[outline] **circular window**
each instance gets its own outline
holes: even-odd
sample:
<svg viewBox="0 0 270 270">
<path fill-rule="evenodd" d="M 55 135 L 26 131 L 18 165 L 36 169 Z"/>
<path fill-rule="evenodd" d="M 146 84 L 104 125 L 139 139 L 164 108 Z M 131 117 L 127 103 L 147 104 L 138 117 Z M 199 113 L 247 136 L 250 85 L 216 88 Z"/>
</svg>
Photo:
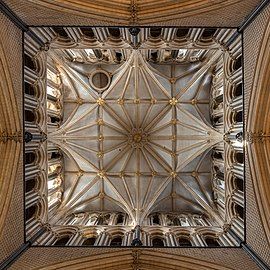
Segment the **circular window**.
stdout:
<svg viewBox="0 0 270 270">
<path fill-rule="evenodd" d="M 89 79 L 90 85 L 97 91 L 101 92 L 105 90 L 109 87 L 111 80 L 109 73 L 103 70 L 95 70 L 91 75 Z"/>
</svg>

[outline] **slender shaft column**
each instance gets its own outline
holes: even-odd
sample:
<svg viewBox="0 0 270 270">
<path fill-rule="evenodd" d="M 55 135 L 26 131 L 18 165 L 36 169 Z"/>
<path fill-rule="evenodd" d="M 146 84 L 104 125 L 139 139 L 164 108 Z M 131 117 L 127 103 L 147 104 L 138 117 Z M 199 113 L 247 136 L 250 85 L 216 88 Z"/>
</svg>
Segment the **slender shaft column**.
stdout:
<svg viewBox="0 0 270 270">
<path fill-rule="evenodd" d="M 205 246 L 204 242 L 203 241 L 199 235 L 195 232 L 191 234 L 191 237 L 193 241 L 196 246 Z"/>
<path fill-rule="evenodd" d="M 69 240 L 68 245 L 73 246 L 75 246 L 79 244 L 79 242 L 81 242 L 83 238 L 83 234 L 79 231 L 77 232 L 76 233 L 76 234 L 72 236 L 73 237 Z"/>
<path fill-rule="evenodd" d="M 122 246 L 127 246 L 128 245 L 128 241 L 129 235 L 130 232 L 125 232 L 122 243 Z"/>
<path fill-rule="evenodd" d="M 98 243 L 96 244 L 99 246 L 105 246 L 108 241 L 108 236 L 106 231 L 102 231 L 104 232 L 101 232 Z"/>
<path fill-rule="evenodd" d="M 132 242 L 134 235 L 134 233 L 132 232 L 130 232 L 128 233 L 127 246 L 130 246 Z"/>
<path fill-rule="evenodd" d="M 170 232 L 168 235 L 170 240 L 171 246 L 177 246 L 174 235 L 172 235 L 174 234 Z"/>
<path fill-rule="evenodd" d="M 100 232 L 97 238 L 96 242 L 96 246 L 101 246 L 101 242 L 103 234 L 103 232 Z"/>
<path fill-rule="evenodd" d="M 105 231 L 105 235 L 104 246 L 108 246 L 110 242 L 110 238 L 108 233 Z"/>
<path fill-rule="evenodd" d="M 150 236 L 148 232 L 145 232 L 145 246 L 150 246 L 151 242 L 150 240 Z"/>
<path fill-rule="evenodd" d="M 169 246 L 167 247 L 171 246 L 172 246 L 172 245 L 171 241 L 169 237 L 169 233 L 165 233 L 164 237 L 165 235 L 165 246 Z"/>
</svg>

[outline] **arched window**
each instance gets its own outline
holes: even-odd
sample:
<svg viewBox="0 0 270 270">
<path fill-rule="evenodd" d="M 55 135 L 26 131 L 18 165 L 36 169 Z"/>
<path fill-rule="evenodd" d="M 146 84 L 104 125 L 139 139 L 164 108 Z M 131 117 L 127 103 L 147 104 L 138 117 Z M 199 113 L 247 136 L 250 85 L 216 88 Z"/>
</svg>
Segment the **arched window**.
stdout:
<svg viewBox="0 0 270 270">
<path fill-rule="evenodd" d="M 164 243 L 163 239 L 159 238 L 160 237 L 156 237 L 152 239 L 152 246 L 155 247 L 164 247 Z"/>
<path fill-rule="evenodd" d="M 241 96 L 242 94 L 242 83 L 241 83 L 237 85 L 234 90 L 233 95 L 235 97 Z"/>
<path fill-rule="evenodd" d="M 214 166 L 214 171 L 217 173 L 220 171 L 219 168 L 220 167 Z"/>
<path fill-rule="evenodd" d="M 34 178 L 30 178 L 32 179 L 26 180 L 25 187 L 25 191 L 26 193 L 29 192 L 35 188 L 36 184 L 36 179 Z"/>
<path fill-rule="evenodd" d="M 34 71 L 36 70 L 36 64 L 32 57 L 31 58 L 28 54 L 24 54 L 24 65 Z"/>
<path fill-rule="evenodd" d="M 114 238 L 113 238 L 110 243 L 110 246 L 121 246 L 122 244 L 122 237 L 118 236 Z"/>
<path fill-rule="evenodd" d="M 90 215 L 88 220 L 86 224 L 86 226 L 93 225 L 95 225 L 97 222 L 98 218 L 96 214 L 91 214 L 93 215 Z"/>
<path fill-rule="evenodd" d="M 120 29 L 117 27 L 110 27 L 108 30 L 110 35 L 115 38 L 120 38 L 121 32 L 120 34 Z"/>
<path fill-rule="evenodd" d="M 95 37 L 94 33 L 92 29 L 93 28 L 87 27 L 85 28 L 80 28 L 83 34 L 88 37 L 92 38 Z"/>
<path fill-rule="evenodd" d="M 51 122 L 52 123 L 59 123 L 60 122 L 60 118 L 55 116 L 50 116 Z"/>
<path fill-rule="evenodd" d="M 117 216 L 116 225 L 122 225 L 124 221 L 124 216 L 121 214 L 120 214 Z"/>
<path fill-rule="evenodd" d="M 181 225 L 180 221 L 178 217 L 174 217 L 173 220 L 173 226 L 181 226 Z"/>
<path fill-rule="evenodd" d="M 58 26 L 54 26 L 56 27 L 52 27 L 55 32 L 61 37 L 68 38 L 69 37 L 67 33 L 64 29 L 65 28 Z"/>
<path fill-rule="evenodd" d="M 236 122 L 238 123 L 243 122 L 243 115 L 242 111 L 238 111 L 234 116 L 235 123 Z"/>
<path fill-rule="evenodd" d="M 198 226 L 203 226 L 203 224 L 202 219 L 198 217 L 194 217 L 193 219 L 197 227 Z"/>
<path fill-rule="evenodd" d="M 244 184 L 243 179 L 236 177 L 234 179 L 234 186 L 237 190 L 242 191 L 244 190 Z"/>
<path fill-rule="evenodd" d="M 223 95 L 218 95 L 220 96 L 215 97 L 215 102 L 218 104 L 222 102 L 223 102 Z"/>
<path fill-rule="evenodd" d="M 30 122 L 35 122 L 36 118 L 36 115 L 32 112 L 34 111 L 26 110 L 25 111 L 25 121 Z"/>
<path fill-rule="evenodd" d="M 216 183 L 217 187 L 218 187 L 224 190 L 225 186 L 225 182 L 224 179 L 215 178 Z"/>
<path fill-rule="evenodd" d="M 31 96 L 35 96 L 36 95 L 36 91 L 35 87 L 31 84 L 27 83 L 29 82 L 24 82 L 24 87 L 25 93 Z"/>
<path fill-rule="evenodd" d="M 25 212 L 25 216 L 26 220 L 28 220 L 32 218 L 35 214 L 37 210 L 37 205 L 35 205 L 37 204 L 33 205 L 27 208 Z"/>
<path fill-rule="evenodd" d="M 28 152 L 26 153 L 25 154 L 25 163 L 26 165 L 34 163 L 35 159 L 36 161 L 36 156 L 35 152 Z"/>
<path fill-rule="evenodd" d="M 64 236 L 60 238 L 53 244 L 56 246 L 65 246 L 68 242 L 70 238 L 70 236 Z"/>
<path fill-rule="evenodd" d="M 153 215 L 152 220 L 152 224 L 155 225 L 160 225 L 160 219 L 158 214 L 154 214 L 156 215 Z"/>
<path fill-rule="evenodd" d="M 151 27 L 150 30 L 150 36 L 156 38 L 160 36 L 161 34 L 161 28 L 159 27 Z"/>
<path fill-rule="evenodd" d="M 61 172 L 61 168 L 62 168 L 60 164 L 53 164 L 55 165 L 50 165 L 48 168 L 48 174 L 54 178 L 53 174 L 54 176 L 54 174 L 56 175 Z"/>
<path fill-rule="evenodd" d="M 51 155 L 51 159 L 57 159 L 62 157 L 62 156 L 58 151 L 56 152 L 52 152 Z"/>
<path fill-rule="evenodd" d="M 181 38 L 182 38 L 186 37 L 189 31 L 189 29 L 187 28 L 178 28 L 176 32 L 176 37 Z"/>
<path fill-rule="evenodd" d="M 237 69 L 241 68 L 242 64 L 242 56 L 239 56 L 234 63 L 234 70 L 239 70 Z"/>
<path fill-rule="evenodd" d="M 224 179 L 224 173 L 219 170 L 217 173 L 217 177 L 221 179 Z"/>
<path fill-rule="evenodd" d="M 186 247 L 191 247 L 192 245 L 191 241 L 186 237 L 180 237 L 178 240 L 179 246 Z"/>
<path fill-rule="evenodd" d="M 243 164 L 244 160 L 244 156 L 243 153 L 239 152 L 236 152 L 234 156 L 235 157 L 235 161 L 238 163 Z"/>
<path fill-rule="evenodd" d="M 120 62 L 122 59 L 122 53 L 118 52 L 115 53 L 116 61 Z"/>
<path fill-rule="evenodd" d="M 82 244 L 82 246 L 94 246 L 96 239 L 95 237 L 90 237 L 92 238 L 87 238 Z"/>
<path fill-rule="evenodd" d="M 189 222 L 187 218 L 188 217 L 180 217 L 180 220 L 181 226 L 190 226 Z"/>
<path fill-rule="evenodd" d="M 222 154 L 219 152 L 214 151 L 213 157 L 217 159 L 223 159 Z"/>
<path fill-rule="evenodd" d="M 157 61 L 158 55 L 157 51 L 153 51 L 152 53 L 151 51 L 151 61 L 152 59 L 155 63 Z"/>
<path fill-rule="evenodd" d="M 110 215 L 108 214 L 104 216 L 102 215 L 103 216 L 99 216 L 97 223 L 97 225 L 108 225 L 110 217 Z"/>
<path fill-rule="evenodd" d="M 214 116 L 213 119 L 213 123 L 216 124 L 224 122 L 223 121 L 223 116 Z"/>
<path fill-rule="evenodd" d="M 243 207 L 237 204 L 235 204 L 235 213 L 242 219 L 244 219 L 244 211 Z"/>
<path fill-rule="evenodd" d="M 60 175 L 55 174 L 54 178 L 53 176 L 50 176 L 49 178 L 48 185 L 47 185 L 49 190 L 55 189 L 61 186 L 62 182 L 62 179 Z"/>
<path fill-rule="evenodd" d="M 205 241 L 208 247 L 216 247 L 220 246 L 220 245 L 217 240 L 217 238 L 213 237 L 205 237 Z"/>
<path fill-rule="evenodd" d="M 104 216 L 103 218 L 102 216 L 98 218 L 97 226 L 98 225 L 103 225 L 104 221 Z"/>
<path fill-rule="evenodd" d="M 217 29 L 215 28 L 208 28 L 204 29 L 204 30 L 201 37 L 203 38 L 201 39 L 209 39 L 213 37 L 216 32 Z"/>
</svg>

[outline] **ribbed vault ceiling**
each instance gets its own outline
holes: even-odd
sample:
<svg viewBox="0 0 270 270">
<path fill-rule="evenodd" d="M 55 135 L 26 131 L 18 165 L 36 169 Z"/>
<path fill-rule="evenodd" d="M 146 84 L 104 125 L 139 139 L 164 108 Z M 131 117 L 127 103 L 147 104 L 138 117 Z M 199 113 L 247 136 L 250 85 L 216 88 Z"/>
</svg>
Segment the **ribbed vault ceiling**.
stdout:
<svg viewBox="0 0 270 270">
<path fill-rule="evenodd" d="M 153 211 L 201 213 L 207 213 L 213 217 L 217 216 L 212 197 L 210 158 L 209 152 L 213 145 L 223 140 L 223 136 L 211 127 L 209 120 L 209 92 L 211 85 L 211 71 L 221 52 L 213 49 L 204 61 L 178 64 L 155 64 L 147 62 L 139 50 L 129 50 L 129 58 L 121 64 L 91 64 L 66 61 L 57 50 L 51 50 L 50 55 L 60 72 L 65 90 L 63 99 L 64 121 L 58 129 L 48 135 L 48 140 L 59 146 L 65 154 L 65 188 L 62 203 L 58 211 L 60 216 L 68 213 L 86 211 L 124 211 L 129 214 L 135 224 L 143 224 L 144 218 Z M 101 71 L 109 75 L 110 86 L 105 90 L 98 91 L 89 80 Z"/>
<path fill-rule="evenodd" d="M 248 13 L 261 1 L 257 0 L 246 0 L 244 4 L 237 0 L 221 0 L 217 1 L 201 0 L 185 0 L 179 1 L 161 0 L 157 1 L 151 0 L 147 1 L 143 0 L 114 0 L 110 1 L 104 0 L 98 0 L 94 1 L 88 0 L 71 0 L 67 1 L 57 0 L 27 0 L 23 1 L 15 0 L 4 0 L 24 21 L 31 25 L 40 25 L 63 24 L 63 19 L 68 25 L 81 24 L 85 24 L 84 19 L 87 19 L 87 23 L 91 22 L 95 25 L 105 24 L 118 25 L 126 25 L 135 24 L 142 25 L 157 24 L 169 22 L 174 25 L 176 20 L 181 19 L 186 24 L 200 25 L 200 21 L 205 25 L 217 26 L 217 22 L 211 15 L 220 14 L 225 21 L 221 20 L 218 25 L 231 26 L 237 27 Z M 209 17 L 207 21 L 201 15 Z M 30 12 L 38 10 L 36 14 Z M 231 13 L 239 15 L 234 17 Z M 228 11 L 231 16 L 227 16 Z M 192 16 L 193 20 L 188 19 Z"/>
</svg>

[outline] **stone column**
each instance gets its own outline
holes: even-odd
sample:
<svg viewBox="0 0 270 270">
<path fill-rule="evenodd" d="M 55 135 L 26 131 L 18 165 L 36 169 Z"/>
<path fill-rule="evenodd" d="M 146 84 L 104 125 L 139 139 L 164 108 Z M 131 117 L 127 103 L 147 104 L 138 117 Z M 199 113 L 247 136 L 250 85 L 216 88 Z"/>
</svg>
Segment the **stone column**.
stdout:
<svg viewBox="0 0 270 270">
<path fill-rule="evenodd" d="M 83 240 L 83 235 L 81 231 L 77 231 L 71 238 L 68 243 L 68 245 L 72 246 L 76 246 L 80 244 L 79 243 Z"/>
<path fill-rule="evenodd" d="M 175 236 L 171 231 L 170 233 L 169 231 L 168 236 L 170 240 L 171 245 L 169 246 L 177 246 L 177 242 L 176 241 Z"/>
<path fill-rule="evenodd" d="M 205 246 L 205 245 L 201 237 L 201 235 L 197 234 L 199 233 L 193 232 L 191 235 L 191 239 L 192 239 L 194 244 L 196 245 L 194 246 L 201 246 L 201 247 Z"/>
</svg>

